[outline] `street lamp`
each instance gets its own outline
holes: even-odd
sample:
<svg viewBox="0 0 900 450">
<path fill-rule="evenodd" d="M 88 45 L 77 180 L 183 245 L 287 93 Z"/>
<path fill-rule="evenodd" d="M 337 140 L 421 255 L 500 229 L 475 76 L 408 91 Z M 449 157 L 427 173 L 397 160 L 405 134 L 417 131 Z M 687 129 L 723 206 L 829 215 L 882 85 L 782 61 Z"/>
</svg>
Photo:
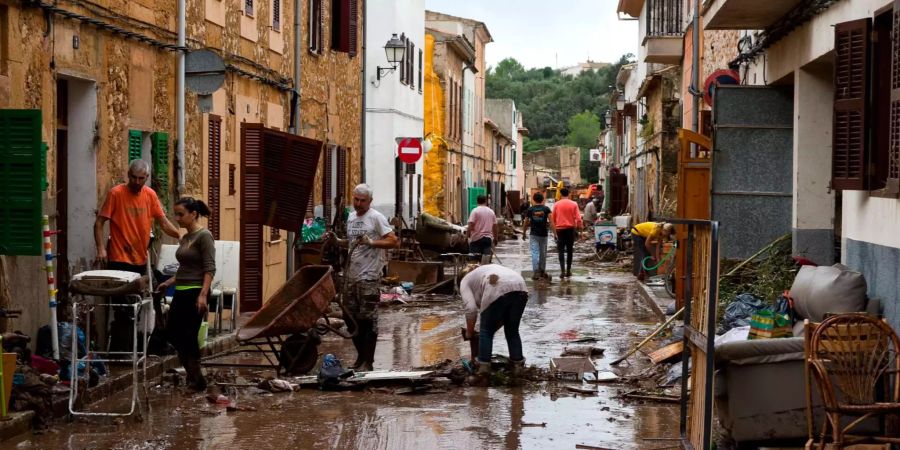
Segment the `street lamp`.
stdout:
<svg viewBox="0 0 900 450">
<path fill-rule="evenodd" d="M 625 107 L 626 102 L 625 98 L 621 95 L 617 98 L 616 103 L 616 107 L 618 111 L 623 111 Z"/>
<path fill-rule="evenodd" d="M 609 110 L 608 109 L 605 115 L 605 123 L 607 128 L 609 128 L 611 126 L 612 122 L 611 111 Z"/>
<path fill-rule="evenodd" d="M 377 80 L 380 80 L 384 74 L 388 73 L 396 69 L 398 64 L 404 60 L 404 56 L 406 49 L 406 45 L 398 37 L 396 33 L 394 33 L 391 39 L 386 43 L 384 47 L 387 59 L 391 67 L 383 67 L 377 66 Z"/>
</svg>

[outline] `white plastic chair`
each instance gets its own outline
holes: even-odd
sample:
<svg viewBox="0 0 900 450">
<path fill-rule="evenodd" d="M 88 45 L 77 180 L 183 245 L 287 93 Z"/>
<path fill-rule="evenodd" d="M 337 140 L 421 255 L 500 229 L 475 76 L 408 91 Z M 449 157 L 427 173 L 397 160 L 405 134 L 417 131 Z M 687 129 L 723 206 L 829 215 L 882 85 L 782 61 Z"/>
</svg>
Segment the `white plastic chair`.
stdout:
<svg viewBox="0 0 900 450">
<path fill-rule="evenodd" d="M 210 300 L 215 299 L 215 310 L 209 311 L 215 313 L 213 330 L 222 331 L 222 313 L 225 308 L 224 301 L 226 296 L 230 296 L 232 300 L 230 307 L 230 318 L 229 331 L 234 331 L 239 313 L 239 279 L 240 257 L 240 243 L 236 241 L 226 241 L 216 240 L 215 244 L 216 248 L 216 273 L 212 282 L 209 295 Z M 171 244 L 161 246 L 157 268 L 160 272 L 165 266 L 178 262 L 174 255 L 179 245 Z M 171 297 L 166 297 L 167 303 L 171 303 Z"/>
</svg>

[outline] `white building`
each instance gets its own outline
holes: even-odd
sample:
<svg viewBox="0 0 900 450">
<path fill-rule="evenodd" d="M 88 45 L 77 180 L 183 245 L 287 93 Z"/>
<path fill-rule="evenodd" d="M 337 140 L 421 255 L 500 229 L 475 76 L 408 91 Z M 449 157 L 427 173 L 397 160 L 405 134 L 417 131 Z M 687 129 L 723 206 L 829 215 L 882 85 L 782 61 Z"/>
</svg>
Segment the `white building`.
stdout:
<svg viewBox="0 0 900 450">
<path fill-rule="evenodd" d="M 849 0 L 835 3 L 823 10 L 810 10 L 808 14 L 794 14 L 807 20 L 793 20 L 781 35 L 746 32 L 746 45 L 742 46 L 741 77 L 761 93 L 761 86 L 778 86 L 792 97 L 792 141 L 787 147 L 787 161 L 792 161 L 790 219 L 794 251 L 824 265 L 837 261 L 863 273 L 866 279 L 869 297 L 882 299 L 885 316 L 895 328 L 900 326 L 900 208 L 900 139 L 893 131 L 900 122 L 900 114 L 895 113 L 896 96 L 891 93 L 891 81 L 899 76 L 896 27 L 899 19 L 892 0 Z M 767 29 L 803 6 L 799 0 L 739 2 L 731 0 L 714 0 L 704 18 L 705 28 L 740 30 Z M 860 71 L 872 77 L 849 76 Z M 748 110 L 759 109 L 757 105 L 746 105 Z"/>
<path fill-rule="evenodd" d="M 390 218 L 396 215 L 398 204 L 402 209 L 402 216 L 410 227 L 422 208 L 421 194 L 423 158 L 416 163 L 414 169 L 397 163 L 397 138 L 408 137 L 421 138 L 424 130 L 423 67 L 423 52 L 425 41 L 425 15 L 424 0 L 385 0 L 366 8 L 365 53 L 364 71 L 365 99 L 364 148 L 365 180 L 374 190 L 373 207 Z M 406 58 L 392 72 L 386 57 L 384 46 L 394 33 L 407 44 Z M 402 177 L 402 192 L 397 193 L 398 177 Z"/>
</svg>

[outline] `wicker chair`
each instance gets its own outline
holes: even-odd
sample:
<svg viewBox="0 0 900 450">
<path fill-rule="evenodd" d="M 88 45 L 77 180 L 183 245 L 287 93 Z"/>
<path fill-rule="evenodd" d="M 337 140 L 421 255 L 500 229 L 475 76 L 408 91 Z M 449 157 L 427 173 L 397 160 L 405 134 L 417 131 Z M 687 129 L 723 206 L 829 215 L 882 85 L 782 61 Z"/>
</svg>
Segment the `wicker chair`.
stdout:
<svg viewBox="0 0 900 450">
<path fill-rule="evenodd" d="M 819 324 L 806 323 L 805 345 L 807 382 L 807 423 L 810 440 L 814 439 L 812 403 L 812 379 L 814 378 L 821 394 L 825 412 L 825 417 L 818 448 L 823 449 L 830 440 L 830 448 L 839 448 L 859 442 L 900 443 L 900 437 L 883 435 L 878 436 L 851 434 L 851 430 L 871 418 L 883 419 L 887 416 L 900 413 L 900 339 L 886 322 L 863 313 L 833 315 Z M 880 430 L 886 429 L 882 419 Z M 842 416 L 849 417 L 843 423 Z"/>
</svg>

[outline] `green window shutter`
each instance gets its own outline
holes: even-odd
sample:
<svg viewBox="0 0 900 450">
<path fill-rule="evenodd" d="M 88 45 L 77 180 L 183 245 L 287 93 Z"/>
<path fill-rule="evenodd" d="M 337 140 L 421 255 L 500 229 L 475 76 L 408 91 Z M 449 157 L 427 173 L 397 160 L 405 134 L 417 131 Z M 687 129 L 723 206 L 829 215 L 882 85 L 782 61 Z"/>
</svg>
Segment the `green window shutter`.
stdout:
<svg viewBox="0 0 900 450">
<path fill-rule="evenodd" d="M 153 176 L 152 179 L 152 186 L 157 193 L 164 209 L 168 212 L 169 200 L 169 169 L 168 146 L 168 134 L 164 132 L 156 132 L 151 135 L 151 152 Z"/>
<path fill-rule="evenodd" d="M 46 192 L 49 186 L 47 175 L 47 163 L 48 145 L 42 141 L 40 154 L 41 156 L 41 190 Z"/>
<path fill-rule="evenodd" d="M 129 130 L 128 149 L 128 164 L 132 161 L 137 159 L 141 159 L 142 155 L 142 132 L 139 130 Z"/>
<path fill-rule="evenodd" d="M 41 155 L 42 145 L 41 136 L 42 118 L 40 110 L 8 110 L 0 110 L 0 156 L 0 179 L 4 180 L 0 185 L 0 254 L 9 255 L 30 255 L 39 256 L 42 252 L 42 192 Z"/>
</svg>

